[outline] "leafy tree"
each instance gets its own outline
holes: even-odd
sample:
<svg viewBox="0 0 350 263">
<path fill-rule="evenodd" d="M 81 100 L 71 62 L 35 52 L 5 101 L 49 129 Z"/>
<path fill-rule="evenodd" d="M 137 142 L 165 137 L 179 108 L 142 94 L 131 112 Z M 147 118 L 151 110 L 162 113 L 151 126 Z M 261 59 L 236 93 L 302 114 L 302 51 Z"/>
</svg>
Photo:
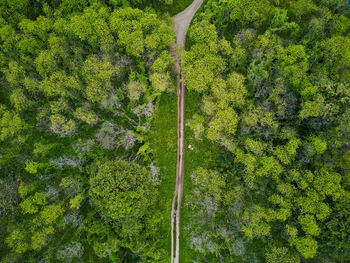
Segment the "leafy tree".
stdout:
<svg viewBox="0 0 350 263">
<path fill-rule="evenodd" d="M 238 117 L 236 113 L 233 109 L 229 108 L 228 109 L 217 112 L 209 123 L 209 126 L 207 136 L 210 140 L 216 141 L 220 141 L 223 137 L 224 136 L 231 136 L 235 134 L 237 129 Z"/>
<path fill-rule="evenodd" d="M 0 179 L 0 215 L 4 218 L 8 216 L 14 216 L 18 211 L 19 196 L 18 191 L 18 184 L 14 178 L 9 177 L 5 177 L 5 178 Z"/>
<path fill-rule="evenodd" d="M 173 90 L 173 85 L 172 80 L 169 74 L 167 73 L 154 73 L 150 76 L 150 80 L 153 86 L 158 92 L 171 91 Z"/>
<path fill-rule="evenodd" d="M 196 114 L 192 116 L 192 118 L 188 124 L 188 125 L 194 133 L 194 136 L 196 140 L 201 140 L 203 136 L 204 130 L 204 125 L 203 125 L 205 120 L 204 116 Z"/>
<path fill-rule="evenodd" d="M 116 69 L 109 61 L 105 61 L 95 55 L 92 55 L 85 60 L 83 64 L 83 78 L 87 81 L 88 85 L 86 91 L 86 97 L 92 102 L 99 102 L 103 100 L 108 94 L 112 89 L 111 81 L 113 77 L 117 73 Z"/>
<path fill-rule="evenodd" d="M 11 101 L 18 112 L 22 112 L 22 111 L 30 109 L 33 104 L 33 102 L 27 98 L 27 97 L 23 92 L 23 91 L 19 89 L 12 91 L 11 98 L 10 96 Z"/>
<path fill-rule="evenodd" d="M 342 196 L 344 192 L 340 184 L 341 180 L 341 176 L 337 173 L 324 167 L 315 173 L 314 186 L 322 196 L 331 196 L 335 200 Z"/>
<path fill-rule="evenodd" d="M 18 228 L 11 232 L 11 234 L 6 238 L 6 242 L 9 246 L 11 248 L 17 253 L 22 253 L 28 250 L 29 249 L 29 245 L 26 239 L 26 231 L 20 228 Z"/>
<path fill-rule="evenodd" d="M 260 261 L 272 262 L 299 261 L 311 259 L 318 261 L 325 257 L 334 260 L 330 252 L 324 252 L 320 237 L 324 242 L 323 227 L 332 217 L 333 204 L 346 197 L 348 165 L 348 155 L 347 139 L 348 113 L 346 109 L 349 105 L 346 94 L 341 87 L 348 79 L 347 51 L 348 31 L 346 27 L 349 14 L 344 2 L 332 1 L 265 1 L 257 3 L 253 1 L 208 1 L 189 29 L 187 49 L 184 55 L 187 88 L 193 90 L 202 100 L 199 109 L 193 113 L 189 125 L 197 140 L 202 130 L 210 140 L 223 146 L 223 154 L 229 156 L 224 162 L 219 158 L 217 163 L 212 165 L 225 174 L 227 189 L 242 188 L 245 192 L 240 199 L 242 209 L 231 213 L 237 206 L 228 195 L 224 196 L 232 202 L 218 204 L 203 194 L 196 185 L 190 203 L 194 213 L 200 213 L 201 217 L 192 216 L 197 225 L 189 224 L 190 231 L 194 232 L 191 243 L 198 256 L 198 261 L 227 262 L 238 261 L 232 258 L 232 243 L 228 244 L 226 240 L 236 241 L 241 234 L 245 238 L 252 251 L 257 246 Z M 248 252 L 240 250 L 238 260 L 253 262 Z M 337 241 L 343 251 L 345 238 L 338 236 Z M 225 62 L 222 68 L 216 66 L 220 58 Z M 228 129 L 223 119 L 232 121 Z M 208 207 L 208 213 L 201 212 L 204 206 Z M 214 232 L 209 224 L 219 227 Z M 227 117 L 232 109 L 236 115 Z M 286 233 L 281 233 L 281 228 L 287 228 Z M 197 197 L 202 198 L 202 203 L 197 201 Z M 346 238 L 346 230 L 341 231 Z M 227 46 L 226 39 L 231 41 Z"/>
<path fill-rule="evenodd" d="M 271 246 L 266 253 L 266 262 L 269 263 L 280 263 L 284 262 L 289 263 L 296 262 L 296 263 L 300 262 L 300 258 L 299 256 L 295 254 L 290 252 L 288 248 L 284 247 Z"/>
<path fill-rule="evenodd" d="M 39 210 L 39 206 L 45 205 L 47 202 L 47 201 L 43 193 L 36 192 L 35 194 L 25 199 L 20 205 L 25 215 L 27 213 L 32 214 L 37 213 Z"/>
<path fill-rule="evenodd" d="M 96 49 L 102 38 L 109 38 L 110 34 L 108 28 L 107 19 L 110 14 L 108 8 L 99 4 L 95 4 L 85 9 L 83 14 L 75 15 L 70 18 L 70 22 L 67 24 L 63 30 L 66 30 L 68 34 L 76 37 L 80 40 L 86 42 L 94 49 Z"/>
<path fill-rule="evenodd" d="M 135 237 L 142 229 L 143 221 L 143 217 L 147 215 L 148 209 L 155 201 L 154 191 L 154 187 L 148 171 L 142 166 L 121 160 L 115 160 L 96 164 L 98 168 L 97 172 L 91 176 L 90 181 L 90 191 L 89 189 L 90 202 L 99 212 L 104 219 L 108 222 L 113 222 L 116 226 L 120 227 L 121 235 L 125 237 Z"/>
<path fill-rule="evenodd" d="M 304 119 L 306 118 L 313 117 L 317 117 L 320 115 L 321 111 L 322 101 L 322 97 L 320 96 L 318 96 L 316 100 L 310 101 L 306 101 L 303 103 L 301 105 L 302 108 L 299 114 L 300 118 Z"/>
<path fill-rule="evenodd" d="M 221 190 L 225 185 L 224 177 L 217 172 L 215 171 L 210 171 L 203 169 L 205 168 L 198 167 L 192 175 L 192 179 L 193 183 L 197 186 L 199 190 L 207 193 L 212 196 L 214 196 L 217 201 L 219 201 L 220 200 Z"/>
<path fill-rule="evenodd" d="M 0 163 L 2 171 L 18 183 L 10 182 L 8 192 L 2 189 L 3 178 L 0 178 L 0 185 L 2 204 L 0 213 L 5 216 L 1 220 L 3 234 L 0 238 L 0 254 L 4 261 L 14 261 L 24 258 L 29 261 L 38 262 L 51 260 L 72 262 L 81 259 L 84 250 L 90 261 L 121 261 L 133 262 L 136 253 L 144 260 L 164 261 L 167 257 L 160 235 L 159 226 L 163 217 L 156 203 L 157 190 L 147 170 L 131 163 L 129 167 L 138 167 L 121 181 L 123 191 L 117 193 L 118 198 L 124 196 L 130 207 L 119 204 L 124 211 L 105 208 L 105 212 L 116 217 L 107 219 L 107 215 L 103 217 L 103 224 L 110 224 L 108 231 L 98 231 L 98 238 L 88 239 L 85 234 L 89 232 L 81 227 L 90 222 L 86 217 L 101 220 L 100 210 L 86 202 L 88 198 L 89 179 L 88 172 L 92 159 L 100 161 L 106 157 L 136 159 L 139 148 L 145 145 L 144 139 L 162 92 L 173 90 L 172 58 L 169 52 L 169 46 L 174 40 L 171 19 L 149 8 L 143 10 L 130 8 L 136 4 L 142 7 L 151 5 L 143 1 L 104 1 L 100 2 L 80 0 L 64 1 L 0 2 L 0 84 L 2 88 L 0 96 Z M 129 189 L 128 180 L 134 183 L 133 189 Z M 145 159 L 143 165 L 148 166 L 151 160 Z M 137 208 L 133 211 L 135 199 Z M 1 194 L 9 193 L 8 198 Z"/>
<path fill-rule="evenodd" d="M 314 217 L 311 215 L 305 214 L 307 215 L 302 215 L 298 217 L 299 222 L 304 232 L 308 235 L 314 236 L 318 236 L 320 232 L 319 228 L 316 222 Z"/>
<path fill-rule="evenodd" d="M 330 257 L 340 261 L 346 261 L 349 256 L 349 241 L 350 235 L 349 230 L 346 226 L 348 225 L 349 218 L 349 214 L 348 197 L 336 201 L 333 206 L 332 217 L 327 220 L 320 226 L 321 228 L 319 240 L 320 251 L 324 252 L 326 254 Z"/>
<path fill-rule="evenodd" d="M 99 120 L 98 116 L 92 111 L 90 110 L 86 107 L 80 107 L 75 110 L 74 115 L 76 118 L 90 125 L 92 125 L 96 124 Z"/>
<path fill-rule="evenodd" d="M 337 71 L 343 67 L 349 67 L 350 63 L 350 52 L 349 54 L 350 39 L 347 37 L 339 36 L 335 36 L 333 37 L 328 39 L 324 41 L 325 56 L 328 66 L 329 71 L 334 74 L 337 74 Z"/>
<path fill-rule="evenodd" d="M 297 250 L 301 253 L 303 257 L 307 258 L 311 258 L 315 257 L 317 250 L 317 246 L 318 248 L 317 242 L 313 239 L 311 237 L 307 236 L 307 237 L 291 239 L 291 244 L 295 244 Z"/>
<path fill-rule="evenodd" d="M 124 9 L 116 9 L 112 14 L 110 20 L 110 27 L 113 33 L 117 35 L 118 39 L 118 43 L 125 51 L 127 55 L 138 57 L 144 55 L 145 49 L 153 50 L 162 49 L 169 46 L 174 41 L 174 36 L 170 29 L 166 24 L 167 23 L 158 21 L 156 15 L 153 13 L 147 13 L 137 9 L 126 8 Z"/>
<path fill-rule="evenodd" d="M 58 135 L 62 137 L 69 136 L 73 134 L 76 130 L 76 122 L 75 124 L 74 120 L 68 120 L 63 116 L 59 114 L 55 114 L 55 115 L 50 116 L 51 125 L 50 127 L 52 131 L 53 132 Z"/>
<path fill-rule="evenodd" d="M 271 7 L 269 1 L 261 1 L 263 2 L 252 1 L 248 2 L 244 1 L 228 1 L 227 4 L 230 9 L 230 18 L 234 21 L 240 22 L 244 26 L 252 25 L 256 27 L 262 26 L 268 17 Z"/>
<path fill-rule="evenodd" d="M 28 127 L 24 120 L 22 120 L 20 116 L 16 112 L 12 112 L 7 110 L 3 107 L 2 108 L 0 104 L 0 112 L 1 116 L 0 123 L 0 141 L 4 141 L 13 138 L 15 135 L 23 133 Z M 21 141 L 20 137 L 18 137 Z"/>
<path fill-rule="evenodd" d="M 257 205 L 254 205 L 253 207 L 247 208 L 243 215 L 243 220 L 244 224 L 242 227 L 242 232 L 243 230 L 245 237 L 246 235 L 249 239 L 253 239 L 255 237 L 259 237 L 268 236 L 270 233 L 271 227 L 268 222 L 270 221 L 270 218 L 268 213 L 261 207 Z"/>
<path fill-rule="evenodd" d="M 146 90 L 146 86 L 141 82 L 138 79 L 137 81 L 133 81 L 129 82 L 126 86 L 126 90 L 129 98 L 131 99 L 129 100 L 135 101 L 139 100 L 139 99 L 145 91 Z"/>
</svg>

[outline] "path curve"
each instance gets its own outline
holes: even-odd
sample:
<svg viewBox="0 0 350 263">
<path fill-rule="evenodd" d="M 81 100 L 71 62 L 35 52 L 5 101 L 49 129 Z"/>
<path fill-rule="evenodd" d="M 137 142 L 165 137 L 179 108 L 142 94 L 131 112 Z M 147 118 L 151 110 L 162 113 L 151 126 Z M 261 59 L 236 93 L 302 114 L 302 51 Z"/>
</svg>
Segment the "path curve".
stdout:
<svg viewBox="0 0 350 263">
<path fill-rule="evenodd" d="M 185 45 L 187 29 L 189 26 L 193 17 L 200 7 L 204 0 L 194 0 L 187 8 L 173 17 L 174 21 L 174 24 L 173 28 L 176 33 L 176 44 L 171 45 L 171 53 L 174 59 L 174 71 L 177 75 L 177 150 L 177 164 L 175 188 L 172 204 L 171 215 L 171 263 L 179 263 L 180 247 L 180 214 L 183 191 L 184 177 L 184 156 L 185 150 L 184 146 L 185 132 L 185 86 L 184 75 L 181 69 L 181 58 L 178 52 L 182 51 L 184 49 Z"/>
<path fill-rule="evenodd" d="M 176 43 L 178 47 L 183 48 L 185 43 L 187 29 L 189 26 L 193 17 L 200 7 L 204 1 L 205 0 L 194 0 L 186 9 L 179 13 L 174 16 L 173 15 L 174 24 L 173 28 L 176 33 Z"/>
</svg>

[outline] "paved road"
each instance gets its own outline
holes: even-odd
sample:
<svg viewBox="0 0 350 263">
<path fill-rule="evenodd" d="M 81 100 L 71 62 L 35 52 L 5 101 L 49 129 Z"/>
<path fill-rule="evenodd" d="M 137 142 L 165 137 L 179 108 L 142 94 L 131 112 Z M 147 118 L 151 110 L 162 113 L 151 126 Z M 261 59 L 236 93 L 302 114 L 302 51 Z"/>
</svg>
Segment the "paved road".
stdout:
<svg viewBox="0 0 350 263">
<path fill-rule="evenodd" d="M 200 7 L 204 0 L 194 0 L 190 6 L 189 6 L 183 11 L 173 17 L 174 21 L 174 29 L 176 33 L 176 45 L 172 45 L 171 52 L 174 58 L 174 70 L 177 75 L 177 106 L 178 110 L 177 115 L 177 165 L 175 189 L 172 203 L 171 218 L 171 263 L 179 263 L 180 247 L 180 214 L 183 191 L 184 177 L 184 155 L 185 151 L 184 146 L 185 132 L 184 128 L 185 118 L 185 86 L 184 75 L 181 69 L 181 59 L 176 48 L 177 46 L 181 51 L 185 45 L 187 28 L 190 24 L 193 17 Z"/>
</svg>

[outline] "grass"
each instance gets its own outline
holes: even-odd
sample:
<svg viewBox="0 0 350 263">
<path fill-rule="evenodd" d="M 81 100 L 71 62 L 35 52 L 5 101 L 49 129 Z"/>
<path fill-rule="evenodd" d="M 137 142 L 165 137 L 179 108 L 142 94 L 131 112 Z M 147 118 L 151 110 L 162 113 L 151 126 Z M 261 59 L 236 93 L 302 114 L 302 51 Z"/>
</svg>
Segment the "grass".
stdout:
<svg viewBox="0 0 350 263">
<path fill-rule="evenodd" d="M 162 181 L 159 187 L 160 197 L 161 197 L 160 208 L 164 214 L 160 229 L 162 238 L 162 249 L 168 251 L 170 257 L 171 240 L 170 235 L 170 220 L 171 204 L 175 185 L 176 169 L 177 133 L 177 101 L 176 94 L 163 94 L 160 99 L 158 107 L 153 119 L 151 129 L 146 138 L 152 150 L 152 158 L 156 166 L 160 168 Z M 184 192 L 181 213 L 181 237 L 180 262 L 192 262 L 195 256 L 195 252 L 191 250 L 187 241 L 190 233 L 186 232 L 186 226 L 190 223 L 191 217 L 191 211 L 185 204 L 192 191 L 191 175 L 198 166 L 205 168 L 212 166 L 215 162 L 218 150 L 214 144 L 204 139 L 200 142 L 194 141 L 192 132 L 186 126 L 186 134 L 185 145 L 192 144 L 196 150 L 192 151 L 186 148 L 185 159 L 185 173 Z M 197 105 L 200 105 L 201 99 L 200 94 L 193 92 L 187 92 L 186 97 L 186 119 L 190 119 L 193 114 L 199 110 Z"/>
<path fill-rule="evenodd" d="M 146 139 L 152 150 L 152 159 L 156 166 L 160 168 L 160 172 L 161 184 L 159 185 L 160 201 L 160 205 L 159 209 L 163 211 L 164 218 L 161 222 L 160 230 L 162 239 L 161 243 L 164 250 L 168 251 L 170 260 L 171 237 L 170 239 L 170 222 L 171 204 L 175 185 L 176 173 L 176 162 L 177 140 L 177 98 L 175 93 L 170 94 L 163 94 L 160 99 L 156 112 L 155 112 L 151 127 Z"/>
<path fill-rule="evenodd" d="M 192 3 L 193 0 L 173 0 L 173 3 L 171 4 L 166 4 L 162 2 L 157 1 L 153 1 L 153 3 L 152 7 L 156 10 L 162 14 L 164 13 L 162 12 L 167 12 L 171 15 L 169 16 L 173 16 L 182 11 L 188 6 Z"/>
<path fill-rule="evenodd" d="M 162 248 L 168 251 L 170 259 L 171 240 L 170 235 L 170 220 L 171 204 L 175 185 L 176 173 L 177 129 L 177 101 L 176 94 L 163 94 L 160 99 L 152 124 L 151 130 L 148 134 L 147 139 L 153 152 L 153 159 L 155 163 L 161 170 L 161 176 L 162 182 L 159 187 L 160 195 L 162 199 L 160 205 L 165 215 L 161 227 L 162 244 L 164 244 Z M 217 146 L 211 142 L 205 139 L 199 142 L 194 140 L 194 137 L 190 129 L 186 126 L 185 133 L 185 176 L 184 189 L 181 213 L 180 262 L 193 262 L 196 253 L 190 248 L 188 240 L 191 233 L 185 230 L 191 220 L 191 210 L 186 205 L 186 201 L 191 194 L 193 188 L 190 176 L 197 167 L 209 168 L 215 164 L 218 151 Z M 193 114 L 199 111 L 198 105 L 201 105 L 201 97 L 199 93 L 195 92 L 187 92 L 186 97 L 185 121 L 191 118 Z M 173 4 L 167 9 L 171 16 L 175 15 L 185 9 L 194 0 L 174 0 Z M 186 146 L 190 144 L 194 146 L 194 151 L 189 150 Z"/>
<path fill-rule="evenodd" d="M 197 167 L 209 168 L 213 166 L 216 162 L 218 151 L 217 146 L 213 143 L 204 138 L 202 141 L 195 141 L 193 134 L 187 126 L 185 132 L 186 133 L 185 140 L 186 151 L 185 156 L 185 175 L 184 190 L 181 213 L 181 238 L 180 242 L 181 246 L 180 251 L 180 262 L 192 262 L 195 258 L 195 251 L 192 250 L 189 245 L 190 231 L 189 233 L 187 227 L 191 222 L 191 214 L 192 212 L 188 206 L 186 206 L 186 202 L 192 193 L 193 186 L 191 180 L 191 175 Z M 193 115 L 194 113 L 199 112 L 199 106 L 201 103 L 201 97 L 199 93 L 187 91 L 186 98 L 186 103 L 185 120 L 189 120 Z M 193 152 L 187 148 L 188 143 L 194 147 Z"/>
<path fill-rule="evenodd" d="M 168 10 L 171 16 L 172 16 L 182 11 L 194 1 L 192 0 L 173 0 L 173 4 L 168 8 Z"/>
</svg>

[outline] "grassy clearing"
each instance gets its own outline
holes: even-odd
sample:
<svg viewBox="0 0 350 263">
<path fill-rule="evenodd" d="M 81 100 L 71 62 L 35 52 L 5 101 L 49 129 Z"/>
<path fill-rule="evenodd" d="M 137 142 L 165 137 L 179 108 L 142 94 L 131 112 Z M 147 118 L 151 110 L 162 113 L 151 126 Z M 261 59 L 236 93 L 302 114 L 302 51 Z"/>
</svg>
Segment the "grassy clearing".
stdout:
<svg viewBox="0 0 350 263">
<path fill-rule="evenodd" d="M 192 0 L 173 0 L 173 3 L 171 4 L 165 4 L 161 2 L 157 1 L 153 1 L 153 3 L 152 7 L 156 10 L 162 14 L 165 12 L 167 12 L 171 15 L 169 16 L 173 16 L 182 11 L 194 1 Z"/>
<path fill-rule="evenodd" d="M 181 237 L 180 243 L 181 245 L 180 262 L 192 262 L 195 258 L 195 253 L 189 246 L 190 231 L 186 228 L 190 224 L 192 210 L 186 205 L 186 201 L 192 193 L 192 188 L 191 175 L 197 167 L 210 168 L 215 164 L 218 153 L 218 149 L 216 145 L 204 138 L 202 141 L 195 141 L 193 134 L 190 129 L 186 126 L 185 148 L 186 146 L 185 161 L 185 173 L 184 192 L 181 213 Z M 194 113 L 199 112 L 199 106 L 201 102 L 201 97 L 199 93 L 195 92 L 190 92 L 188 91 L 186 95 L 186 103 L 185 120 L 190 120 Z M 193 152 L 187 148 L 190 143 L 194 148 Z"/>
<path fill-rule="evenodd" d="M 161 197 L 160 208 L 164 213 L 164 218 L 162 221 L 161 229 L 162 243 L 164 244 L 162 248 L 166 250 L 170 253 L 170 220 L 171 204 L 175 185 L 176 167 L 177 129 L 177 101 L 176 94 L 163 94 L 160 100 L 152 122 L 152 127 L 146 138 L 153 152 L 153 159 L 156 166 L 160 167 L 162 181 L 159 187 L 160 197 Z M 186 138 L 185 145 L 192 144 L 195 149 L 194 151 L 186 150 L 185 157 L 185 174 L 184 193 L 181 214 L 181 238 L 180 242 L 181 246 L 180 262 L 192 262 L 196 254 L 190 248 L 187 241 L 189 237 L 190 233 L 186 232 L 186 227 L 190 222 L 191 211 L 185 204 L 192 191 L 192 185 L 190 176 L 195 169 L 199 166 L 206 168 L 212 166 L 215 162 L 218 150 L 216 146 L 210 142 L 204 139 L 200 142 L 194 141 L 192 132 L 186 127 Z M 193 92 L 188 92 L 186 96 L 186 119 L 190 119 L 193 114 L 199 110 L 198 106 L 201 100 L 200 94 Z"/>
<path fill-rule="evenodd" d="M 192 0 L 173 0 L 173 4 L 169 6 L 168 11 L 170 14 L 172 16 L 182 11 L 194 1 Z"/>
<path fill-rule="evenodd" d="M 160 99 L 159 104 L 155 113 L 150 131 L 148 134 L 146 139 L 149 143 L 153 153 L 152 158 L 156 166 L 160 168 L 161 178 L 161 183 L 159 187 L 160 199 L 160 205 L 159 209 L 163 211 L 164 215 L 164 219 L 161 222 L 161 235 L 163 239 L 160 243 L 164 244 L 162 248 L 169 252 L 169 259 L 170 257 L 171 240 L 170 235 L 170 222 L 171 204 L 175 185 L 176 173 L 176 162 L 177 140 L 177 98 L 175 93 L 171 94 L 163 94 Z"/>
</svg>

